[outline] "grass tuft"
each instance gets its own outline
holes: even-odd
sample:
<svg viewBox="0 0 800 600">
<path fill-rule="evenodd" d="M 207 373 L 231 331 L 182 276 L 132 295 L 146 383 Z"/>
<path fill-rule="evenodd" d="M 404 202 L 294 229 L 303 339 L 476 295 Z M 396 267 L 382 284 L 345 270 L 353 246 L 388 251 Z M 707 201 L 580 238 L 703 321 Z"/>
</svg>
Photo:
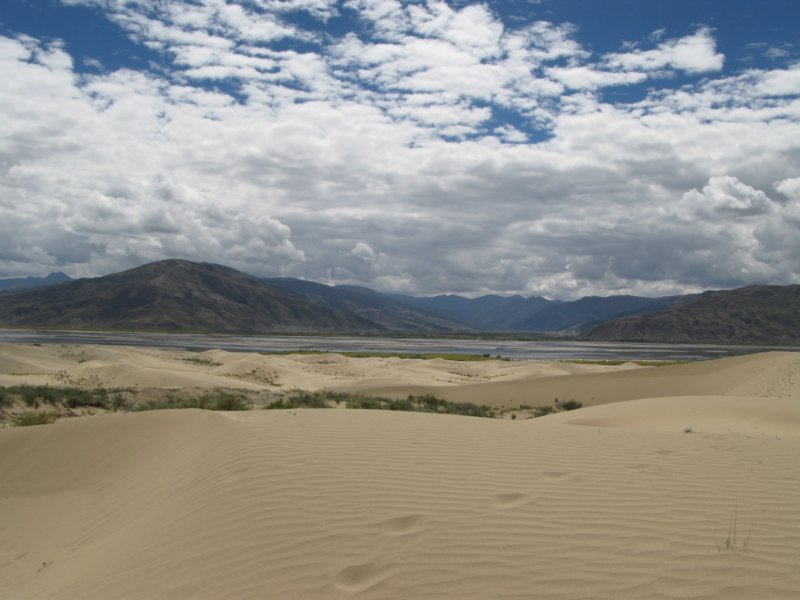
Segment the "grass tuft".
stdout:
<svg viewBox="0 0 800 600">
<path fill-rule="evenodd" d="M 738 505 L 731 519 L 726 539 L 715 543 L 719 552 L 726 552 L 745 553 L 750 551 L 749 547 L 752 531 L 752 525 L 745 540 L 741 544 L 737 542 L 738 514 Z"/>
<path fill-rule="evenodd" d="M 21 427 L 38 425 L 51 424 L 57 419 L 56 415 L 50 413 L 42 412 L 27 411 L 13 417 L 11 422 L 12 426 Z"/>
</svg>

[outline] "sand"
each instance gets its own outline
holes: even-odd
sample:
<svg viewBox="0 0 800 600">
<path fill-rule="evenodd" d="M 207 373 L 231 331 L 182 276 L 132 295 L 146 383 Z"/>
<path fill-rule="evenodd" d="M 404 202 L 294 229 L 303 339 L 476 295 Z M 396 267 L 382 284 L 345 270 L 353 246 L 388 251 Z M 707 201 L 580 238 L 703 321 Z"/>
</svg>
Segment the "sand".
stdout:
<svg viewBox="0 0 800 600">
<path fill-rule="evenodd" d="M 672 367 L 612 369 L 551 363 L 472 363 L 468 366 L 329 356 L 269 357 L 109 348 L 9 347 L 0 352 L 0 384 L 28 377 L 49 382 L 53 371 L 108 382 L 147 379 L 147 385 L 216 384 L 251 386 L 320 386 L 397 387 L 396 378 L 408 377 L 411 388 L 481 394 L 487 402 L 506 403 L 502 394 L 533 394 L 534 387 L 554 385 L 596 401 L 594 406 L 530 420 L 500 420 L 386 411 L 292 410 L 225 413 L 190 410 L 107 415 L 62 420 L 52 425 L 0 430 L 0 598 L 545 598 L 798 598 L 800 588 L 800 353 L 770 353 Z M 214 365 L 185 361 L 198 356 Z"/>
</svg>

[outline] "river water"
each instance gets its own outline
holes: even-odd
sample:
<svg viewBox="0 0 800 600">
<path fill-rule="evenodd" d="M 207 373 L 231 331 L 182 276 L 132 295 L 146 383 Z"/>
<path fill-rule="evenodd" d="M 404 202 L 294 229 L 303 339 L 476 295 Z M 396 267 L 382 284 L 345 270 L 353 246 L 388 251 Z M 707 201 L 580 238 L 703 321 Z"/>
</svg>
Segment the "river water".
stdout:
<svg viewBox="0 0 800 600">
<path fill-rule="evenodd" d="M 169 348 L 194 350 L 219 349 L 238 352 L 269 352 L 303 350 L 388 352 L 414 353 L 439 352 L 497 356 L 512 359 L 547 359 L 552 360 L 575 359 L 602 360 L 674 360 L 697 361 L 771 350 L 800 351 L 799 347 L 782 347 L 631 343 L 559 341 L 527 341 L 467 339 L 298 336 L 248 336 L 168 333 L 140 333 L 6 330 L 0 329 L 0 343 L 41 344 L 90 344 Z"/>
</svg>

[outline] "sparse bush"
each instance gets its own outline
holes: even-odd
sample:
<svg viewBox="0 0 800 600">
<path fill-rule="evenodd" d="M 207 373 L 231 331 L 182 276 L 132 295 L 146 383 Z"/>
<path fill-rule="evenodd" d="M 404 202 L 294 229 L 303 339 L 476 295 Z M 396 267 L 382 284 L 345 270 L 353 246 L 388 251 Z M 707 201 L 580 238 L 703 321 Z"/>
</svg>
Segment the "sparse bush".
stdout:
<svg viewBox="0 0 800 600">
<path fill-rule="evenodd" d="M 355 395 L 325 391 L 311 393 L 300 392 L 288 397 L 281 398 L 265 406 L 266 409 L 321 408 L 328 408 L 335 404 L 344 402 L 347 408 L 352 409 L 402 411 L 417 412 L 428 412 L 486 417 L 494 417 L 494 410 L 487 406 L 480 406 L 470 403 L 454 403 L 446 401 L 429 394 L 417 396 L 410 395 L 405 399 L 392 399 L 376 397 Z"/>
<path fill-rule="evenodd" d="M 396 411 L 414 411 L 414 406 L 410 399 L 399 399 L 401 400 L 396 400 L 391 403 L 389 410 Z"/>
<path fill-rule="evenodd" d="M 12 421 L 12 425 L 19 427 L 47 424 L 53 423 L 56 419 L 56 415 L 51 414 L 44 412 L 38 412 L 28 411 L 15 416 Z"/>
<path fill-rule="evenodd" d="M 373 397 L 365 397 L 355 396 L 347 400 L 347 408 L 372 410 L 389 409 L 392 402 L 386 400 Z"/>
<path fill-rule="evenodd" d="M 107 408 L 109 403 L 106 397 L 106 391 L 97 389 L 90 391 L 74 388 L 68 388 L 63 391 L 63 404 L 70 408 L 88 407 L 99 408 Z"/>
<path fill-rule="evenodd" d="M 330 408 L 332 402 L 337 402 L 345 399 L 346 395 L 329 392 L 299 392 L 289 397 L 277 400 L 267 405 L 265 409 L 281 409 L 304 408 Z"/>
<path fill-rule="evenodd" d="M 228 393 L 220 392 L 213 405 L 213 410 L 222 411 L 235 411 L 248 410 L 252 407 L 244 401 L 241 397 Z"/>
<path fill-rule="evenodd" d="M 579 409 L 583 406 L 581 402 L 574 400 L 559 401 L 557 398 L 554 401 L 555 409 L 561 411 L 569 411 Z"/>
<path fill-rule="evenodd" d="M 27 406 L 35 408 L 39 407 L 38 395 L 35 388 L 31 386 L 23 386 L 21 389 L 20 395 Z"/>
<path fill-rule="evenodd" d="M 122 411 L 129 410 L 132 408 L 132 404 L 122 393 L 118 393 L 113 396 L 112 401 L 112 409 L 115 411 Z"/>
<path fill-rule="evenodd" d="M 223 363 L 218 362 L 207 358 L 195 357 L 190 357 L 182 359 L 187 362 L 188 362 L 202 366 L 213 367 L 222 366 Z"/>
</svg>

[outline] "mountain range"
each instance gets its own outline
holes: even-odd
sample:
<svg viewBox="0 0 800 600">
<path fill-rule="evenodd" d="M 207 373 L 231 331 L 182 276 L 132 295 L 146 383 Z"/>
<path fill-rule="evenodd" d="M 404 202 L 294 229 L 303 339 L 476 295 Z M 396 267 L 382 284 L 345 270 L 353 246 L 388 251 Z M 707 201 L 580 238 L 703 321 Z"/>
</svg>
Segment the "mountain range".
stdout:
<svg viewBox="0 0 800 600">
<path fill-rule="evenodd" d="M 27 288 L 45 286 L 66 282 L 72 280 L 69 276 L 62 272 L 54 272 L 44 277 L 28 277 L 20 278 L 0 279 L 0 291 L 11 290 L 17 290 Z"/>
<path fill-rule="evenodd" d="M 579 336 L 583 339 L 623 341 L 793 344 L 800 342 L 800 286 L 758 286 L 693 295 L 650 298 L 631 296 L 587 297 L 569 302 L 533 297 L 489 295 L 472 299 L 451 295 L 420 297 L 380 293 L 368 288 L 347 285 L 333 286 L 291 278 L 258 278 L 225 266 L 171 259 L 161 261 L 102 277 L 72 280 L 60 273 L 46 277 L 0 281 L 0 324 L 23 326 L 241 333 L 289 333 L 430 334 L 527 332 Z M 62 283 L 46 282 L 51 277 Z"/>
</svg>

